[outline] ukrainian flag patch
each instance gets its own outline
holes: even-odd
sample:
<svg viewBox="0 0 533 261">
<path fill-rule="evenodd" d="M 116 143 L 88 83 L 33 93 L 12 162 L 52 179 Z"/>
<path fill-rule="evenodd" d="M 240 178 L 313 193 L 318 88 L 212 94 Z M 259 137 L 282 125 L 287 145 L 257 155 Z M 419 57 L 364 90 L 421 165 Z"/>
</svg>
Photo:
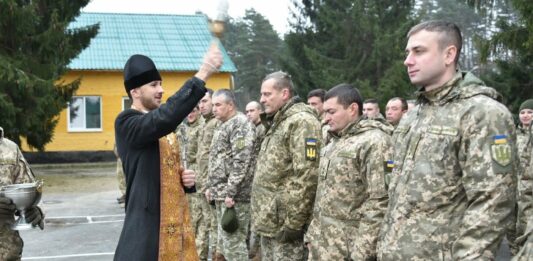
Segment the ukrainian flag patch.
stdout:
<svg viewBox="0 0 533 261">
<path fill-rule="evenodd" d="M 305 152 L 306 160 L 315 161 L 316 161 L 317 157 L 317 139 L 313 138 L 306 138 L 305 141 Z"/>
<path fill-rule="evenodd" d="M 494 144 L 503 144 L 507 143 L 507 135 L 494 135 L 493 138 Z"/>
<path fill-rule="evenodd" d="M 395 165 L 394 162 L 395 161 L 389 160 L 385 161 L 384 162 L 384 167 L 385 173 L 391 173 Z"/>
</svg>

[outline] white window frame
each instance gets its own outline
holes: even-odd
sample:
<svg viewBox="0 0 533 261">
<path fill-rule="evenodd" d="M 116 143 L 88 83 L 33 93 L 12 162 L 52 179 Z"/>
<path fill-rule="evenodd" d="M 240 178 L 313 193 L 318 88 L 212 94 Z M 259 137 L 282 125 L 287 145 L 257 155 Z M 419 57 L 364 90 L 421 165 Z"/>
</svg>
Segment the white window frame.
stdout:
<svg viewBox="0 0 533 261">
<path fill-rule="evenodd" d="M 98 98 L 100 102 L 100 128 L 86 128 L 86 126 L 85 126 L 81 128 L 75 128 L 71 127 L 70 121 L 71 117 L 70 112 L 70 106 L 71 102 L 67 102 L 67 128 L 68 132 L 100 132 L 102 131 L 103 121 L 102 98 L 101 96 L 93 95 L 82 95 L 78 96 L 72 96 L 72 99 L 77 98 L 83 98 L 83 114 L 84 120 L 83 118 L 83 123 L 86 124 L 86 120 L 85 119 L 86 115 L 85 114 L 86 98 Z"/>
</svg>

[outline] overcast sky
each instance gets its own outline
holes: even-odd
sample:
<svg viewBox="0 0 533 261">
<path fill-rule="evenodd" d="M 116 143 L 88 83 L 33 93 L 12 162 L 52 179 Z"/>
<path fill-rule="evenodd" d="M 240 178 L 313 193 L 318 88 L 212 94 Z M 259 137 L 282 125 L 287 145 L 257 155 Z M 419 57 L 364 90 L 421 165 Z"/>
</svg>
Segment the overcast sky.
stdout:
<svg viewBox="0 0 533 261">
<path fill-rule="evenodd" d="M 166 14 L 194 14 L 197 10 L 207 14 L 211 18 L 215 18 L 217 14 L 218 0 L 93 0 L 81 11 L 88 12 L 103 12 L 126 13 L 143 13 Z M 267 18 L 279 34 L 282 35 L 288 30 L 287 18 L 289 13 L 290 0 L 228 0 L 229 6 L 228 12 L 231 17 L 235 18 L 244 16 L 245 9 L 253 8 Z"/>
</svg>

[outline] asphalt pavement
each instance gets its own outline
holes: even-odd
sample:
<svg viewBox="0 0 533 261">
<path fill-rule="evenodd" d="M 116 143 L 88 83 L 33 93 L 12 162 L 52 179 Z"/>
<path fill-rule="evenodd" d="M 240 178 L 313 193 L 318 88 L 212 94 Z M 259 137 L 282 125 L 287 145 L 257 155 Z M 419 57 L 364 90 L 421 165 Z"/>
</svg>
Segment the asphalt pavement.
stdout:
<svg viewBox="0 0 533 261">
<path fill-rule="evenodd" d="M 23 260 L 55 260 L 62 261 L 66 260 L 97 261 L 112 260 L 113 256 L 123 224 L 124 210 L 117 202 L 116 198 L 120 196 L 115 171 L 116 163 L 112 162 L 105 163 L 37 165 L 32 165 L 33 170 L 38 179 L 44 180 L 43 194 L 40 205 L 45 213 L 45 230 L 35 229 L 19 232 L 24 241 Z"/>
</svg>

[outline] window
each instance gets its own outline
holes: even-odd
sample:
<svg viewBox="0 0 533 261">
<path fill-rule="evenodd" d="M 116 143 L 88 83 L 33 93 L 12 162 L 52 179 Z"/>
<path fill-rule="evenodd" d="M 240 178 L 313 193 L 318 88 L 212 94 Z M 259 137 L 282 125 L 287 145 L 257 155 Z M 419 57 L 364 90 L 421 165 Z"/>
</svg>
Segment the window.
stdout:
<svg viewBox="0 0 533 261">
<path fill-rule="evenodd" d="M 68 114 L 68 131 L 102 131 L 101 97 L 97 96 L 73 96 L 68 106 L 69 107 Z"/>
<path fill-rule="evenodd" d="M 131 108 L 132 102 L 129 98 L 128 96 L 122 98 L 122 110 L 125 110 Z"/>
</svg>

